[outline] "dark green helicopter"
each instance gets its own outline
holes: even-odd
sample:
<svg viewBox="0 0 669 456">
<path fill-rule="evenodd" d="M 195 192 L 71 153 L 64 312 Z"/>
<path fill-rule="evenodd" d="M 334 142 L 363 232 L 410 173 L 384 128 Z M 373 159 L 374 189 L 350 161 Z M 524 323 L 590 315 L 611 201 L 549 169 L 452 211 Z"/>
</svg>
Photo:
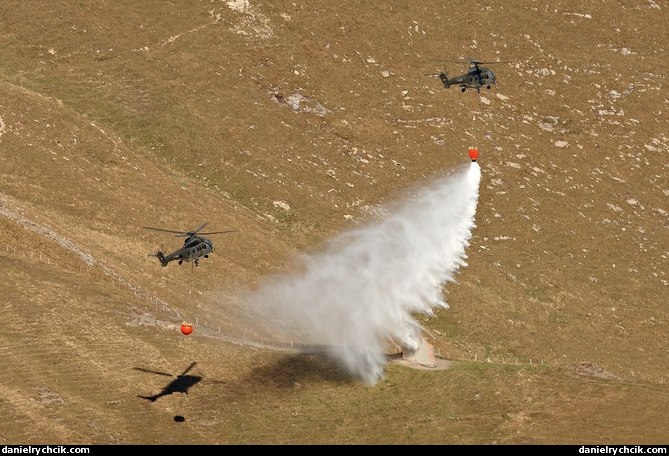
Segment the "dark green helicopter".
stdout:
<svg viewBox="0 0 669 456">
<path fill-rule="evenodd" d="M 463 93 L 468 88 L 472 88 L 479 92 L 483 86 L 489 89 L 495 84 L 497 79 L 495 73 L 489 68 L 481 65 L 493 63 L 504 63 L 499 61 L 491 62 L 483 62 L 472 59 L 468 59 L 466 62 L 460 61 L 456 63 L 469 63 L 470 67 L 467 73 L 451 78 L 449 78 L 446 72 L 442 71 L 437 75 L 442 82 L 444 87 L 448 88 L 452 85 L 459 85 Z"/>
<path fill-rule="evenodd" d="M 209 224 L 205 223 L 194 230 L 186 232 L 149 227 L 143 227 L 146 229 L 171 233 L 176 233 L 176 237 L 185 237 L 184 245 L 180 249 L 168 254 L 164 254 L 160 249 L 156 254 L 149 254 L 158 258 L 164 268 L 170 261 L 177 260 L 179 265 L 186 261 L 191 261 L 193 265 L 198 266 L 200 258 L 208 258 L 208 255 L 214 251 L 213 242 L 202 235 L 237 232 L 239 230 L 231 230 L 199 233 L 201 230 Z"/>
</svg>

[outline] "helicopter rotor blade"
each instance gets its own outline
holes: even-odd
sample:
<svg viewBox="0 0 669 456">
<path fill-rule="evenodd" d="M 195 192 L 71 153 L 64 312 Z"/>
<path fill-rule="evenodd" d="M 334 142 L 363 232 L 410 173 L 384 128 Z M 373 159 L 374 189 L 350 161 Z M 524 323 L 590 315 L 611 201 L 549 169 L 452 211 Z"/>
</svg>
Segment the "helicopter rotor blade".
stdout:
<svg viewBox="0 0 669 456">
<path fill-rule="evenodd" d="M 152 230 L 157 231 L 172 233 L 177 233 L 182 235 L 185 234 L 189 234 L 186 232 L 174 230 L 171 230 L 159 228 L 151 227 L 143 227 L 144 229 L 148 229 Z"/>
<path fill-rule="evenodd" d="M 505 63 L 512 63 L 509 61 L 476 61 L 477 64 L 488 64 Z"/>
<path fill-rule="evenodd" d="M 219 234 L 235 232 L 239 232 L 241 230 L 237 229 L 234 229 L 230 230 L 221 231 L 213 232 L 206 232 L 200 233 L 198 234 L 204 235 Z"/>
<path fill-rule="evenodd" d="M 431 59 L 427 61 L 433 62 L 454 63 L 467 63 L 472 65 L 476 64 L 478 65 L 482 64 L 505 63 L 513 63 L 509 61 L 480 61 L 474 58 L 469 57 L 463 60 L 447 60 Z"/>
<path fill-rule="evenodd" d="M 452 60 L 434 59 L 429 59 L 428 61 L 432 62 L 436 62 L 455 63 L 469 63 L 469 61 L 467 60 Z"/>
<path fill-rule="evenodd" d="M 210 223 L 206 222 L 194 230 L 185 232 L 183 231 L 171 230 L 159 228 L 151 227 L 143 227 L 144 229 L 148 229 L 158 231 L 170 233 L 176 233 L 175 237 L 189 237 L 199 233 L 203 235 L 216 234 L 235 232 L 239 231 L 238 229 L 213 232 L 208 232 L 198 233 Z"/>
<path fill-rule="evenodd" d="M 194 230 L 190 231 L 189 234 L 195 234 L 197 233 L 209 224 L 209 222 L 206 222 Z"/>
<path fill-rule="evenodd" d="M 173 374 L 170 374 L 158 371 L 147 369 L 139 367 L 134 367 L 133 370 L 141 371 L 142 372 L 155 374 L 164 376 L 173 377 Z"/>
</svg>

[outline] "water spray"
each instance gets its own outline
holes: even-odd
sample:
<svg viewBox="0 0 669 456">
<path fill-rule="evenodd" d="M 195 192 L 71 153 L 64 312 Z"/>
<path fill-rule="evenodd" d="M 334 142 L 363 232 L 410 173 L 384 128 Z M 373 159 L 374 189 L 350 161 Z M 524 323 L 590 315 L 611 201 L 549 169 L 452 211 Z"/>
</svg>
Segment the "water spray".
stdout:
<svg viewBox="0 0 669 456">
<path fill-rule="evenodd" d="M 273 277 L 260 286 L 248 299 L 250 307 L 265 324 L 270 323 L 275 333 L 282 332 L 294 340 L 299 337 L 304 343 L 325 346 L 327 353 L 341 364 L 347 371 L 372 385 L 382 378 L 387 358 L 385 354 L 389 342 L 395 342 L 407 351 L 416 350 L 421 342 L 421 329 L 415 318 L 416 314 L 433 315 L 436 308 L 448 308 L 443 292 L 444 285 L 453 281 L 456 270 L 466 265 L 466 250 L 474 227 L 481 172 L 473 156 L 472 162 L 439 179 L 418 191 L 411 197 L 387 208 L 385 217 L 339 235 L 330 241 L 322 252 L 303 258 L 302 271 Z"/>
</svg>

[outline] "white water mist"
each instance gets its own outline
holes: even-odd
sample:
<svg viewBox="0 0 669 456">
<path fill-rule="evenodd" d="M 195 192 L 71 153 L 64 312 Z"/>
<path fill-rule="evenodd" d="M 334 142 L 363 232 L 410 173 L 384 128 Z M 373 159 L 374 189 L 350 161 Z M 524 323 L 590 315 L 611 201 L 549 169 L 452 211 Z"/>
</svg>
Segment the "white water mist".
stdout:
<svg viewBox="0 0 669 456">
<path fill-rule="evenodd" d="M 417 348 L 420 341 L 420 328 L 414 317 L 415 313 L 432 314 L 435 307 L 447 307 L 442 288 L 445 283 L 454 280 L 453 276 L 459 267 L 465 266 L 466 252 L 474 223 L 481 172 L 477 163 L 473 163 L 417 192 L 415 196 L 388 210 L 388 215 L 367 225 L 339 235 L 329 243 L 323 252 L 304 258 L 304 269 L 298 273 L 274 277 L 259 288 L 249 299 L 252 309 L 264 316 L 263 321 L 271 323 L 276 331 L 289 331 L 294 340 L 325 345 L 330 355 L 338 361 L 351 373 L 371 384 L 382 378 L 386 360 L 385 351 L 391 339 L 408 350 Z"/>
</svg>

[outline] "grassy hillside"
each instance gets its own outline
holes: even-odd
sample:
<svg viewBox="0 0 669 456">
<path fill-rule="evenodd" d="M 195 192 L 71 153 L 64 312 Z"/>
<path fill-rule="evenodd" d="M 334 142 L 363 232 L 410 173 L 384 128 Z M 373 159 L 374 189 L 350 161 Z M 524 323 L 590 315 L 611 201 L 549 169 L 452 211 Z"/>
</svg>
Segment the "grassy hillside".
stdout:
<svg viewBox="0 0 669 456">
<path fill-rule="evenodd" d="M 569 442 L 666 443 L 669 368 L 667 292 L 669 108 L 664 75 L 669 73 L 665 33 L 669 12 L 662 2 L 564 1 L 475 4 L 456 2 L 285 2 L 225 1 L 48 3 L 27 0 L 0 3 L 0 251 L 5 273 L 0 284 L 0 314 L 7 327 L 0 335 L 0 417 L 0 443 L 62 442 L 187 443 L 564 443 Z M 464 162 L 470 144 L 481 150 L 482 185 L 467 267 L 444 292 L 451 308 L 424 322 L 440 355 L 460 361 L 445 371 L 419 371 L 392 364 L 378 386 L 365 387 L 322 358 L 237 345 L 227 341 L 253 339 L 243 323 L 244 307 L 227 299 L 237 290 L 252 287 L 274 271 L 289 270 L 297 254 L 318 249 L 329 237 L 374 217 L 378 206 Z M 140 227 L 194 228 L 207 220 L 212 229 L 238 228 L 240 232 L 215 238 L 217 252 L 193 271 L 187 266 L 162 268 L 147 252 L 178 246 L 179 240 Z M 434 73 L 460 74 L 468 65 L 446 62 L 469 57 L 505 62 L 493 65 L 499 84 L 480 93 L 443 88 Z M 156 394 L 173 379 L 134 368 L 178 374 L 195 361 L 191 375 L 202 377 L 186 394 L 169 394 L 152 403 L 136 396 Z M 187 339 L 175 331 L 182 319 L 197 322 L 196 333 Z"/>
</svg>

